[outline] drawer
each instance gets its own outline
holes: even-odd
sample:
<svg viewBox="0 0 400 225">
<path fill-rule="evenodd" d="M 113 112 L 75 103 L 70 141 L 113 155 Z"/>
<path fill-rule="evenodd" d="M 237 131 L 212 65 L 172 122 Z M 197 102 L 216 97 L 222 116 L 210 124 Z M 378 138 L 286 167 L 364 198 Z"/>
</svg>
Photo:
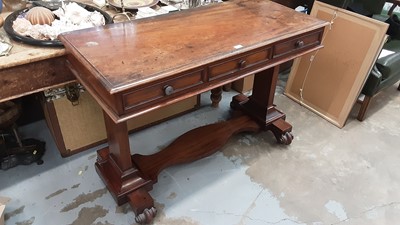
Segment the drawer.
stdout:
<svg viewBox="0 0 400 225">
<path fill-rule="evenodd" d="M 311 33 L 297 37 L 291 39 L 275 45 L 273 53 L 273 58 L 281 57 L 286 55 L 289 54 L 306 49 L 319 45 L 322 37 L 323 30 L 319 30 L 321 31 Z"/>
<path fill-rule="evenodd" d="M 209 79 L 211 80 L 231 74 L 243 69 L 246 69 L 260 64 L 265 62 L 269 60 L 271 55 L 271 48 L 266 48 L 268 49 L 264 49 L 232 59 L 228 60 L 209 66 L 208 71 Z"/>
<path fill-rule="evenodd" d="M 193 87 L 202 84 L 203 80 L 204 70 L 199 70 L 190 73 L 186 73 L 164 81 L 149 85 L 145 85 L 142 87 L 122 94 L 122 98 L 124 110 L 128 110 L 137 107 L 153 102 L 158 102 L 167 97 L 180 93 Z"/>
</svg>

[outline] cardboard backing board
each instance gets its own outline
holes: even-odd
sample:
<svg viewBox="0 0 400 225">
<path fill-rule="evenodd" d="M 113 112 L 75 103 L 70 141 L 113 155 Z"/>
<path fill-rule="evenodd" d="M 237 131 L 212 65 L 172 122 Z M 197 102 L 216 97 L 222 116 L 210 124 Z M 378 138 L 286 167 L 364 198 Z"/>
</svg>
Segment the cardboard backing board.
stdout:
<svg viewBox="0 0 400 225">
<path fill-rule="evenodd" d="M 344 126 L 351 109 L 360 93 L 364 83 L 386 39 L 387 24 L 349 11 L 316 1 L 311 12 L 312 16 L 331 22 L 331 26 L 327 26 L 324 34 L 323 41 L 324 48 L 315 52 L 306 55 L 295 60 L 286 86 L 285 93 L 288 97 L 301 104 L 329 121 L 340 128 Z"/>
<path fill-rule="evenodd" d="M 81 92 L 78 105 L 73 105 L 65 96 L 48 102 L 44 102 L 43 107 L 47 124 L 50 130 L 58 148 L 62 156 L 66 157 L 106 142 L 106 133 L 102 109 L 88 92 Z M 131 132 L 156 124 L 175 116 L 181 115 L 190 111 L 197 109 L 199 105 L 200 96 L 195 96 L 170 105 L 165 106 L 127 121 L 128 128 Z"/>
</svg>

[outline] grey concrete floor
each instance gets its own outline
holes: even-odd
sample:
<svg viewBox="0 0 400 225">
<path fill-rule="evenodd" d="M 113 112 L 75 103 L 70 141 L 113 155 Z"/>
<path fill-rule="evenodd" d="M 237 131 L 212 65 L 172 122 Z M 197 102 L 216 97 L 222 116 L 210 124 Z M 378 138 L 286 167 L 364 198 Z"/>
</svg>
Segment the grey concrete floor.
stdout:
<svg viewBox="0 0 400 225">
<path fill-rule="evenodd" d="M 400 224 L 400 94 L 394 85 L 374 98 L 365 122 L 355 120 L 357 105 L 351 114 L 345 127 L 340 129 L 289 99 L 282 94 L 282 87 L 278 88 L 275 101 L 279 108 L 287 114 L 287 119 L 293 126 L 294 141 L 288 146 L 277 144 L 272 133 L 242 134 L 233 137 L 221 151 L 211 156 L 189 164 L 170 167 L 162 172 L 151 194 L 155 200 L 158 212 L 153 224 L 233 225 L 302 224 L 322 225 L 327 224 L 389 224 Z M 22 135 L 46 141 L 47 151 L 42 165 L 19 166 L 0 173 L 0 196 L 10 197 L 11 201 L 6 207 L 6 225 L 88 224 L 105 225 L 134 225 L 134 215 L 128 205 L 117 206 L 94 170 L 95 152 L 101 146 L 67 158 L 61 158 L 44 121 L 40 121 L 21 128 Z M 219 108 L 210 108 L 207 94 L 202 96 L 202 107 L 197 111 L 166 122 L 130 136 L 132 151 L 146 154 L 154 152 L 166 145 L 179 135 L 195 127 L 228 118 L 229 101 L 235 92 L 224 93 L 224 98 Z"/>
</svg>

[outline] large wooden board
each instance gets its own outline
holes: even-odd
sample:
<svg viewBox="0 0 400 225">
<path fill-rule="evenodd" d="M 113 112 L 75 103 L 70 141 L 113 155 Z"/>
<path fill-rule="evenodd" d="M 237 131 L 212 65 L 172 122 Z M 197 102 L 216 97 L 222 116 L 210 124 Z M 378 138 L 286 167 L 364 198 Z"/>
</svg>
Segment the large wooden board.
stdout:
<svg viewBox="0 0 400 225">
<path fill-rule="evenodd" d="M 326 21 L 333 21 L 332 25 L 327 27 L 323 41 L 324 48 L 316 52 L 304 56 L 295 60 L 286 87 L 285 94 L 292 99 L 308 108 L 340 128 L 344 126 L 352 107 L 356 100 L 367 77 L 381 49 L 386 36 L 387 24 L 349 11 L 316 1 L 314 4 L 311 15 Z"/>
</svg>

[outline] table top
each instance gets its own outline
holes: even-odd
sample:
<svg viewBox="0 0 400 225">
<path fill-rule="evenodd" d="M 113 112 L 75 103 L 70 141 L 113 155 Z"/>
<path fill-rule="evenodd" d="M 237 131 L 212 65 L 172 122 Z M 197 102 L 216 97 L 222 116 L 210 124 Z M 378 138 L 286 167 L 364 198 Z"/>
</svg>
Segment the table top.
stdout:
<svg viewBox="0 0 400 225">
<path fill-rule="evenodd" d="M 79 59 L 102 84 L 110 94 L 122 91 L 171 76 L 227 57 L 233 56 L 300 34 L 325 26 L 326 22 L 295 11 L 271 1 L 233 0 L 226 2 L 202 7 L 177 13 L 172 13 L 161 16 L 132 21 L 65 33 L 60 36 L 68 52 L 81 57 Z"/>
</svg>

